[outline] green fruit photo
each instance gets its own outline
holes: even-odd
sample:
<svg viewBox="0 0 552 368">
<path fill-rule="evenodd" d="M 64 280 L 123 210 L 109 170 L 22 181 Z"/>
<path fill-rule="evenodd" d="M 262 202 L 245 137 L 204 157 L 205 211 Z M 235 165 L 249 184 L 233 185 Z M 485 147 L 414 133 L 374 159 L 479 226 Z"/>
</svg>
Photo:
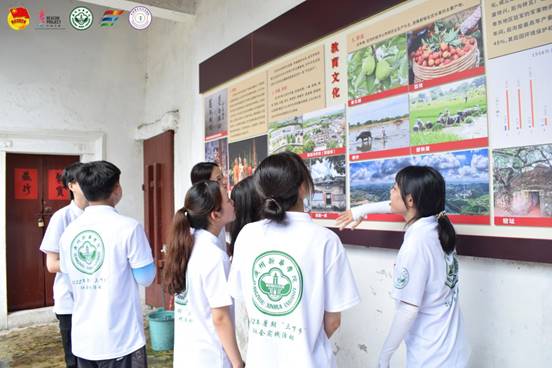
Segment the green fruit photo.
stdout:
<svg viewBox="0 0 552 368">
<path fill-rule="evenodd" d="M 406 49 L 406 35 L 402 34 L 381 42 L 358 50 L 348 55 L 348 98 L 353 99 L 381 92 L 408 84 L 408 59 Z"/>
</svg>

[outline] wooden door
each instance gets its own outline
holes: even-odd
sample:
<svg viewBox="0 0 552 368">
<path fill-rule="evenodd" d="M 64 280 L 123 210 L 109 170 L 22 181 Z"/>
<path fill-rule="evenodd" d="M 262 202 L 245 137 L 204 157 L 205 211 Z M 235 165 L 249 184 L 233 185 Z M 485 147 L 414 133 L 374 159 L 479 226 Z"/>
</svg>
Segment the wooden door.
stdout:
<svg viewBox="0 0 552 368">
<path fill-rule="evenodd" d="M 6 212 L 7 266 L 8 311 L 12 311 L 43 307 L 53 305 L 53 281 L 55 275 L 48 273 L 45 264 L 45 255 L 38 250 L 45 230 L 53 213 L 69 203 L 69 194 L 63 189 L 58 176 L 64 167 L 79 160 L 79 156 L 66 156 L 15 154 L 7 154 Z"/>
<path fill-rule="evenodd" d="M 168 307 L 170 295 L 163 295 L 163 284 L 162 275 L 164 263 L 163 256 L 163 247 L 167 242 L 168 230 L 174 214 L 174 173 L 173 169 L 174 131 L 168 131 L 144 141 L 144 194 L 145 228 L 152 251 L 157 270 L 157 275 L 153 284 L 146 289 L 146 304 L 156 307 Z"/>
</svg>

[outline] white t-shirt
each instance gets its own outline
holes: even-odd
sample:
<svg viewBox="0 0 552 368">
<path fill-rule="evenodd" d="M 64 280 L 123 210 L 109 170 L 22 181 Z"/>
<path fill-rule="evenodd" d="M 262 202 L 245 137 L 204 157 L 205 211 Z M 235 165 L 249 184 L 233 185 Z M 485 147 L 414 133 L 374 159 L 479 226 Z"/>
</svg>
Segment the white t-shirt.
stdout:
<svg viewBox="0 0 552 368">
<path fill-rule="evenodd" d="M 61 237 L 60 264 L 61 270 L 69 275 L 73 289 L 74 303 L 72 322 L 72 351 L 75 356 L 90 360 L 101 360 L 117 358 L 131 353 L 145 345 L 143 319 L 138 286 L 130 269 L 143 267 L 153 262 L 150 246 L 142 226 L 134 219 L 120 215 L 113 207 L 94 205 L 86 208 L 83 214 L 69 225 Z"/>
<path fill-rule="evenodd" d="M 458 264 L 455 252 L 447 256 L 442 249 L 438 236 L 436 216 L 429 216 L 418 220 L 409 226 L 405 234 L 404 241 L 398 253 L 394 271 L 394 284 L 392 295 L 394 299 L 418 306 L 419 310 L 417 317 L 405 339 L 407 350 L 407 368 L 421 367 L 425 368 L 440 367 L 455 368 L 466 367 L 469 357 L 469 350 L 464 334 L 462 315 L 458 303 Z"/>
<path fill-rule="evenodd" d="M 230 266 L 227 254 L 220 249 L 218 238 L 206 230 L 199 229 L 194 231 L 194 245 L 190 259 L 188 263 L 186 277 L 186 290 L 175 296 L 174 368 L 187 367 L 226 368 L 231 366 L 213 325 L 211 309 L 232 305 L 232 299 L 228 291 L 227 278 Z"/>
<path fill-rule="evenodd" d="M 360 299 L 345 251 L 337 235 L 328 229 L 314 223 L 308 213 L 286 212 L 286 223 L 280 224 L 266 219 L 246 225 L 241 231 L 237 239 L 229 279 L 230 292 L 236 298 L 243 298 L 249 319 L 247 367 L 289 367 L 314 368 L 335 367 L 335 360 L 330 344 L 323 327 L 324 312 L 341 312 L 359 303 Z"/>
<path fill-rule="evenodd" d="M 59 245 L 61 236 L 68 225 L 84 212 L 72 200 L 70 204 L 58 210 L 52 215 L 40 246 L 40 250 L 45 253 L 59 253 L 60 249 Z M 58 272 L 55 277 L 53 286 L 54 302 L 54 312 L 59 315 L 64 314 L 72 314 L 73 306 L 73 300 L 71 284 L 67 275 Z"/>
</svg>

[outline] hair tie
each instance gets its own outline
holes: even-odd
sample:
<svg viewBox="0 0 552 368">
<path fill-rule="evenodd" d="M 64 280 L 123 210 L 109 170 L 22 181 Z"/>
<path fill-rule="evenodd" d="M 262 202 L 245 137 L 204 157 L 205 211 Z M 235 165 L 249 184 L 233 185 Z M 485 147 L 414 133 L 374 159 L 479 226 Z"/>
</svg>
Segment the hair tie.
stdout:
<svg viewBox="0 0 552 368">
<path fill-rule="evenodd" d="M 183 211 L 185 217 L 188 217 L 188 213 L 187 209 L 184 208 Z"/>
<path fill-rule="evenodd" d="M 445 210 L 442 211 L 436 216 L 438 220 L 443 218 L 447 217 L 447 214 Z"/>
</svg>

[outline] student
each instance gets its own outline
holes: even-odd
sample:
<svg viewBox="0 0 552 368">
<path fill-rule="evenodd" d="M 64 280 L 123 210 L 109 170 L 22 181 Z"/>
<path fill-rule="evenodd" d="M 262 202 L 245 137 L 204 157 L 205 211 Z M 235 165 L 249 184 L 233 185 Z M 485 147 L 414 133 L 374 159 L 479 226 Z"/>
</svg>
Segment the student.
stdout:
<svg viewBox="0 0 552 368">
<path fill-rule="evenodd" d="M 255 181 L 264 199 L 262 214 L 266 219 L 245 225 L 236 240 L 233 260 L 229 278 L 229 284 L 232 295 L 244 301 L 249 319 L 247 367 L 293 367 L 310 368 L 335 367 L 335 360 L 329 339 L 340 325 L 341 312 L 359 303 L 360 299 L 344 248 L 336 234 L 312 221 L 308 213 L 304 212 L 303 201 L 313 189 L 313 181 L 307 168 L 301 159 L 294 153 L 285 152 L 269 156 L 261 162 L 254 175 Z"/>
<path fill-rule="evenodd" d="M 106 161 L 97 161 L 84 164 L 77 174 L 77 181 L 89 203 L 83 214 L 70 224 L 61 237 L 60 254 L 60 270 L 67 274 L 72 284 L 74 301 L 72 325 L 72 341 L 73 353 L 77 358 L 79 368 L 98 367 L 126 367 L 139 368 L 147 366 L 143 320 L 138 285 L 147 286 L 154 280 L 155 272 L 151 250 L 142 226 L 134 219 L 120 215 L 114 208 L 122 196 L 122 189 L 119 182 L 120 170 L 114 165 Z"/>
<path fill-rule="evenodd" d="M 394 284 L 392 296 L 397 302 L 396 313 L 379 358 L 379 367 L 388 367 L 392 355 L 404 339 L 407 350 L 407 368 L 420 367 L 428 368 L 437 367 L 458 368 L 467 366 L 469 358 L 469 350 L 464 336 L 462 315 L 458 303 L 458 263 L 455 250 L 456 236 L 455 231 L 444 210 L 445 204 L 445 182 L 440 173 L 431 167 L 419 166 L 409 166 L 399 171 L 396 176 L 394 185 L 390 192 L 390 206 L 391 212 L 403 215 L 407 224 L 404 240 L 398 254 L 394 270 Z"/>
<path fill-rule="evenodd" d="M 174 217 L 170 232 L 170 240 L 166 259 L 165 278 L 170 293 L 175 294 L 175 320 L 174 367 L 219 368 L 244 366 L 236 341 L 232 311 L 232 300 L 227 289 L 227 276 L 229 269 L 229 256 L 218 247 L 218 235 L 224 226 L 234 220 L 234 208 L 225 190 L 214 181 L 202 181 L 197 183 L 187 192 L 184 207 L 178 210 Z"/>
<path fill-rule="evenodd" d="M 211 162 L 201 162 L 193 166 L 190 174 L 191 180 L 192 185 L 193 185 L 201 181 L 209 180 L 216 181 L 220 186 L 226 190 L 227 186 L 227 182 L 225 177 L 217 163 Z M 228 248 L 226 240 L 226 232 L 223 226 L 219 235 L 218 234 L 219 242 L 219 246 L 223 251 L 228 253 Z"/>
<path fill-rule="evenodd" d="M 240 182 L 232 189 L 231 196 L 234 206 L 236 219 L 230 224 L 230 233 L 231 241 L 228 248 L 229 255 L 232 256 L 236 239 L 240 231 L 246 224 L 260 220 L 260 215 L 259 210 L 262 204 L 261 200 L 255 186 L 254 179 L 251 175 Z"/>
<path fill-rule="evenodd" d="M 70 368 L 77 367 L 76 357 L 71 353 L 71 324 L 73 305 L 73 299 L 70 281 L 66 275 L 60 272 L 59 263 L 60 239 L 66 227 L 81 214 L 88 203 L 76 180 L 76 174 L 83 164 L 77 161 L 65 168 L 61 176 L 61 180 L 64 187 L 70 191 L 71 200 L 70 204 L 58 210 L 52 215 L 40 246 L 40 250 L 46 254 L 46 262 L 47 268 L 50 273 L 56 273 L 53 289 L 54 299 L 54 311 L 59 322 L 59 326 L 63 344 L 66 367 Z"/>
</svg>

